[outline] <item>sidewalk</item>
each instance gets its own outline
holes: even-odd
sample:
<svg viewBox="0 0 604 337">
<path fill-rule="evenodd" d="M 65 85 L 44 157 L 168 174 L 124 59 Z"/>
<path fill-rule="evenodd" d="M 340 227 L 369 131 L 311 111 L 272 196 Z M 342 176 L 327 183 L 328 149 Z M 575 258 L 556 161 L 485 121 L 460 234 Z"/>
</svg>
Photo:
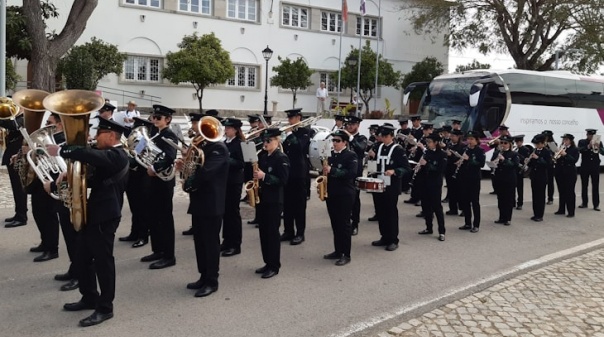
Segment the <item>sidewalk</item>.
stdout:
<svg viewBox="0 0 604 337">
<path fill-rule="evenodd" d="M 406 336 L 446 337 L 467 336 L 479 337 L 492 336 L 553 336 L 576 337 L 583 336 L 604 337 L 604 249 L 599 249 L 589 253 L 553 264 L 505 281 L 482 291 L 431 311 L 421 316 L 402 323 L 386 332 L 379 333 L 378 337 Z"/>
</svg>

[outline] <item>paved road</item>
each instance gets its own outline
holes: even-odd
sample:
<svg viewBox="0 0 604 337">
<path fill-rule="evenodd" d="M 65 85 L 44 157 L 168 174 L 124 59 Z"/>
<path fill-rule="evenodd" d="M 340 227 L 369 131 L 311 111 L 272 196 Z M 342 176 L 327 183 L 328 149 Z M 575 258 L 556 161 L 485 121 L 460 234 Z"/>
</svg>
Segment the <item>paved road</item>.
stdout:
<svg viewBox="0 0 604 337">
<path fill-rule="evenodd" d="M 573 220 L 553 215 L 557 205 L 547 206 L 546 219 L 541 223 L 529 222 L 531 203 L 525 203 L 525 210 L 515 213 L 512 227 L 491 224 L 497 213 L 495 197 L 487 194 L 491 182 L 484 180 L 482 200 L 483 220 L 480 234 L 456 230 L 461 223 L 460 217 L 447 217 L 448 234 L 446 243 L 437 241 L 436 236 L 420 237 L 415 233 L 423 228 L 422 222 L 414 216 L 418 208 L 400 202 L 401 246 L 396 252 L 387 252 L 369 244 L 378 237 L 377 224 L 362 221 L 360 234 L 353 239 L 352 263 L 344 267 L 337 267 L 320 257 L 332 250 L 332 236 L 325 207 L 313 194 L 307 210 L 308 218 L 307 241 L 300 246 L 283 245 L 282 250 L 283 269 L 276 278 L 261 280 L 253 271 L 262 265 L 257 230 L 245 224 L 242 255 L 222 259 L 219 292 L 205 299 L 194 298 L 192 292 L 185 289 L 185 284 L 198 279 L 191 237 L 182 237 L 179 232 L 189 227 L 190 219 L 186 214 L 187 200 L 181 193 L 175 199 L 177 266 L 165 270 L 151 271 L 139 259 L 150 252 L 150 247 L 135 249 L 117 241 L 115 251 L 118 277 L 114 319 L 100 326 L 86 329 L 86 336 L 193 336 L 344 336 L 361 329 L 360 335 L 372 335 L 398 324 L 386 320 L 406 308 L 422 302 L 440 298 L 452 289 L 477 283 L 500 271 L 548 254 L 589 242 L 604 236 L 600 212 L 580 209 Z M 64 272 L 67 265 L 66 253 L 61 242 L 60 259 L 38 264 L 31 262 L 34 256 L 27 249 L 40 241 L 35 227 L 32 222 L 26 226 L 14 229 L 0 229 L 0 319 L 3 323 L 2 336 L 75 336 L 84 335 L 84 330 L 77 327 L 77 321 L 87 314 L 61 311 L 62 303 L 79 300 L 78 292 L 62 293 L 57 290 L 61 284 L 51 279 L 55 273 Z M 363 219 L 373 214 L 370 195 L 363 193 Z M 130 225 L 128 208 L 124 207 L 124 220 L 116 236 L 127 235 Z M 0 174 L 0 201 L 5 202 L 7 180 L 5 174 Z M 0 208 L 0 218 L 12 215 L 12 208 Z M 246 205 L 244 213 L 249 218 L 251 211 Z"/>
</svg>

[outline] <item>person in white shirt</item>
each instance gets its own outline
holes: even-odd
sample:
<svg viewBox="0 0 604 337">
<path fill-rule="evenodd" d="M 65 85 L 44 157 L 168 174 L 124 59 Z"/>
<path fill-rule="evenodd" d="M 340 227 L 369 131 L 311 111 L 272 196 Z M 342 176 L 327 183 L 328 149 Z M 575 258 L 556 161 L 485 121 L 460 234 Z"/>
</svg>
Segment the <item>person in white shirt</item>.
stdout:
<svg viewBox="0 0 604 337">
<path fill-rule="evenodd" d="M 317 113 L 324 113 L 325 111 L 325 103 L 327 100 L 328 96 L 328 92 L 326 88 L 325 82 L 321 82 L 319 87 L 316 92 L 317 102 Z"/>
<path fill-rule="evenodd" d="M 113 119 L 117 124 L 131 128 L 134 123 L 134 117 L 140 117 L 140 112 L 136 110 L 137 105 L 135 101 L 129 101 L 127 105 L 127 110 L 116 113 Z"/>
</svg>

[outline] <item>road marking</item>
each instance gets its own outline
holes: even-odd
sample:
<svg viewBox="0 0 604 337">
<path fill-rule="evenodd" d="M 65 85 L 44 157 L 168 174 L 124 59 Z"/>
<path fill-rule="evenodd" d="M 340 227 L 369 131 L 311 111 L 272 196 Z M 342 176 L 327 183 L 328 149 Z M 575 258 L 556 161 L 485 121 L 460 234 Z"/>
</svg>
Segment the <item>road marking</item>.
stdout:
<svg viewBox="0 0 604 337">
<path fill-rule="evenodd" d="M 586 253 L 593 249 L 604 245 L 604 238 L 590 242 L 554 253 L 543 256 L 539 258 L 522 263 L 516 266 L 500 272 L 495 273 L 488 277 L 461 287 L 454 288 L 437 297 L 423 301 L 416 302 L 396 309 L 392 311 L 383 313 L 372 317 L 367 320 L 354 324 L 339 332 L 330 335 L 330 337 L 347 337 L 375 326 L 389 320 L 421 308 L 433 305 L 449 297 L 453 297 L 457 294 L 463 293 L 490 283 L 499 283 L 504 281 L 513 275 L 528 271 L 537 267 L 543 267 L 549 264 L 569 257 L 573 255 L 580 255 L 577 253 Z"/>
</svg>

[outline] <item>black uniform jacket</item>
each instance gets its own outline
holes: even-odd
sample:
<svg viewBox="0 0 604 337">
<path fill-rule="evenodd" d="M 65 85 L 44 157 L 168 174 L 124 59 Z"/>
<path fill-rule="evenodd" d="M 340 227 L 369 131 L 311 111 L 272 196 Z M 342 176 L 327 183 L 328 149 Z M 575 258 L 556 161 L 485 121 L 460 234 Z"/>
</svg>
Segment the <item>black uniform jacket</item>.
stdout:
<svg viewBox="0 0 604 337">
<path fill-rule="evenodd" d="M 447 157 L 445 152 L 439 149 L 437 150 L 432 150 L 426 149 L 424 159 L 427 163 L 422 167 L 420 172 L 424 179 L 425 184 L 425 188 L 429 191 L 438 191 L 442 189 L 443 179 L 443 175 L 445 172 L 447 164 Z"/>
<path fill-rule="evenodd" d="M 290 171 L 290 162 L 287 156 L 277 149 L 269 156 L 267 151 L 262 151 L 259 155 L 259 169 L 265 173 L 264 179 L 260 180 L 259 193 L 261 203 L 282 204 L 283 202 L 283 189 L 288 180 Z"/>
<path fill-rule="evenodd" d="M 306 128 L 298 128 L 297 130 L 288 135 L 283 144 L 283 150 L 289 159 L 291 165 L 289 175 L 289 179 L 296 179 L 307 178 L 309 171 L 307 158 L 310 142 L 309 130 Z"/>
<path fill-rule="evenodd" d="M 357 156 L 353 151 L 346 149 L 339 153 L 332 151 L 331 157 L 328 158 L 328 163 L 331 168 L 328 178 L 328 182 L 327 187 L 328 197 L 351 196 L 355 194 L 356 192 L 354 181 L 357 176 L 357 162 L 358 164 Z"/>
<path fill-rule="evenodd" d="M 160 131 L 159 130 L 159 135 L 152 140 L 158 148 L 162 150 L 164 154 L 162 159 L 154 162 L 153 167 L 155 172 L 159 172 L 168 168 L 173 164 L 176 158 L 177 154 L 177 150 L 164 141 L 162 138 L 170 139 L 176 143 L 178 143 L 178 140 L 176 136 L 170 128 L 167 127 Z M 175 179 L 173 179 L 168 182 L 171 182 L 173 186 L 175 183 Z M 151 135 L 151 137 L 155 137 L 156 133 Z"/>
<path fill-rule="evenodd" d="M 190 200 L 188 211 L 189 214 L 208 216 L 218 216 L 224 214 L 225 206 L 226 187 L 229 168 L 229 152 L 224 142 L 206 142 L 201 147 L 205 157 L 205 161 L 203 166 L 197 168 L 186 185 L 191 187 L 191 192 L 189 192 Z"/>
<path fill-rule="evenodd" d="M 529 147 L 522 145 L 524 146 L 520 146 L 517 150 L 518 160 L 519 158 L 518 172 L 519 174 L 523 174 L 523 170 L 524 164 L 526 160 L 530 155 L 532 151 L 532 150 L 528 148 Z"/>
<path fill-rule="evenodd" d="M 581 167 L 592 168 L 599 167 L 600 163 L 600 159 L 599 155 L 604 155 L 604 149 L 602 143 L 600 143 L 599 148 L 599 153 L 594 153 L 592 149 L 587 147 L 591 142 L 586 139 L 581 139 L 578 144 L 578 147 L 581 154 Z M 4 160 L 3 163 L 4 165 Z"/>
<path fill-rule="evenodd" d="M 516 183 L 519 164 L 519 158 L 516 152 L 510 150 L 498 152 L 505 158 L 499 161 L 497 166 L 495 170 L 495 179 L 512 184 Z"/>
<path fill-rule="evenodd" d="M 359 133 L 357 133 L 350 142 L 350 149 L 356 154 L 357 160 L 357 168 L 356 177 L 361 177 L 363 174 L 363 159 L 365 155 L 365 151 L 368 142 L 367 138 Z"/>
<path fill-rule="evenodd" d="M 575 146 L 571 146 L 565 150 L 566 154 L 565 156 L 560 156 L 556 161 L 556 167 L 557 171 L 561 170 L 561 172 L 572 172 L 576 173 L 576 164 L 579 158 L 580 153 L 578 148 Z"/>
<path fill-rule="evenodd" d="M 528 165 L 530 169 L 530 178 L 533 179 L 537 178 L 538 179 L 547 179 L 548 175 L 547 176 L 547 171 L 548 167 L 552 165 L 551 150 L 543 148 L 545 149 L 536 150 L 535 153 L 539 157 L 536 159 L 530 159 Z"/>
<path fill-rule="evenodd" d="M 393 146 L 395 147 L 390 158 L 383 171 L 394 170 L 396 174 L 390 176 L 391 184 L 385 188 L 389 191 L 400 194 L 402 190 L 402 184 L 401 180 L 403 176 L 411 171 L 408 160 L 404 153 L 404 149 L 393 141 L 391 144 L 382 146 L 381 153 L 378 153 L 377 162 L 377 166 L 378 172 L 382 172 L 380 156 L 387 156 Z"/>
<path fill-rule="evenodd" d="M 468 155 L 469 159 L 464 161 L 460 168 L 458 177 L 466 181 L 470 180 L 475 181 L 475 180 L 480 181 L 481 177 L 481 171 L 485 164 L 486 160 L 485 153 L 483 149 L 476 145 L 473 149 L 466 147 L 464 153 Z"/>
<path fill-rule="evenodd" d="M 229 142 L 225 142 L 229 152 L 229 164 L 228 177 L 227 184 L 243 184 L 244 180 L 244 175 L 243 171 L 244 165 L 243 156 L 241 146 L 241 141 L 239 138 L 235 138 Z"/>
<path fill-rule="evenodd" d="M 103 150 L 88 148 L 80 146 L 74 146 L 64 145 L 61 149 L 60 156 L 64 158 L 79 161 L 85 164 L 92 166 L 88 171 L 93 173 L 87 178 L 87 187 L 91 189 L 87 205 L 87 224 L 93 224 L 100 223 L 121 218 L 121 213 L 123 202 L 123 194 L 127 184 L 129 163 L 128 156 L 121 145 Z"/>
<path fill-rule="evenodd" d="M 23 141 L 23 137 L 21 133 L 17 128 L 23 126 L 23 115 L 19 115 L 15 120 L 0 120 L 0 127 L 5 128 L 8 132 L 5 140 L 6 142 L 6 148 L 2 158 L 1 165 L 8 165 L 12 156 L 18 153 L 21 148 Z"/>
</svg>

